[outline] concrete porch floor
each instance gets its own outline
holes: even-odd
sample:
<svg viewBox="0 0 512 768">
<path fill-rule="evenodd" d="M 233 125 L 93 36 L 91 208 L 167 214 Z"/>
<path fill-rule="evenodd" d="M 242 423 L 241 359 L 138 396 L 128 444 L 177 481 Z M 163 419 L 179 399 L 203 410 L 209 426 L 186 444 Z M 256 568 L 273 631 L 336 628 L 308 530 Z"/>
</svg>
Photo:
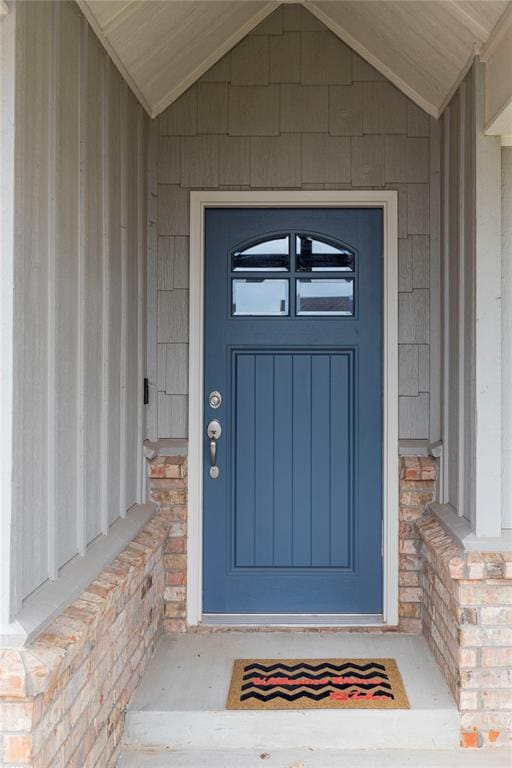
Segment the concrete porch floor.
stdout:
<svg viewBox="0 0 512 768">
<path fill-rule="evenodd" d="M 128 748 L 158 747 L 181 751 L 181 757 L 166 750 L 158 754 L 158 762 L 151 762 L 155 755 L 144 756 L 148 766 L 196 765 L 210 764 L 211 752 L 203 758 L 199 752 L 194 752 L 197 763 L 188 754 L 188 750 L 229 750 L 219 764 L 229 765 L 238 750 L 259 750 L 259 754 L 273 750 L 303 750 L 311 766 L 324 765 L 314 751 L 335 750 L 457 749 L 459 740 L 459 722 L 457 708 L 431 653 L 422 637 L 381 633 L 319 632 L 247 632 L 223 631 L 209 634 L 190 634 L 162 638 L 154 656 L 130 703 L 126 718 L 125 743 Z M 338 710 L 226 711 L 225 706 L 234 658 L 394 657 L 397 661 L 412 707 L 408 710 Z M 120 766 L 145 765 L 139 752 L 140 763 L 129 762 L 133 757 L 127 752 Z M 267 762 L 267 766 L 292 764 L 285 755 L 284 762 Z M 491 767 L 490 762 L 477 764 Z M 334 766 L 338 758 L 333 753 Z"/>
<path fill-rule="evenodd" d="M 478 750 L 327 750 L 278 750 L 268 753 L 255 750 L 198 750 L 176 751 L 161 749 L 144 748 L 139 750 L 126 750 L 118 761 L 118 768 L 511 768 L 511 754 L 504 751 L 491 753 Z"/>
</svg>

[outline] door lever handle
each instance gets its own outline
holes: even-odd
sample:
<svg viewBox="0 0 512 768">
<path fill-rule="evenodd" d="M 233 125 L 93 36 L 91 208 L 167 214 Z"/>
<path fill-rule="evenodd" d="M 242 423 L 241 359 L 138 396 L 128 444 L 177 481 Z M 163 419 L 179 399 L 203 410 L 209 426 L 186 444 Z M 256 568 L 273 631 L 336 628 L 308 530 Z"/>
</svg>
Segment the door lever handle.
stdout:
<svg viewBox="0 0 512 768">
<path fill-rule="evenodd" d="M 216 479 L 219 475 L 219 469 L 217 465 L 217 441 L 220 437 L 222 433 L 222 428 L 219 421 L 215 419 L 209 422 L 207 428 L 207 435 L 210 440 L 210 465 L 209 474 L 212 479 Z"/>
<path fill-rule="evenodd" d="M 214 437 L 210 441 L 210 459 L 211 467 L 215 467 L 217 463 L 216 461 L 217 451 L 217 441 Z"/>
</svg>

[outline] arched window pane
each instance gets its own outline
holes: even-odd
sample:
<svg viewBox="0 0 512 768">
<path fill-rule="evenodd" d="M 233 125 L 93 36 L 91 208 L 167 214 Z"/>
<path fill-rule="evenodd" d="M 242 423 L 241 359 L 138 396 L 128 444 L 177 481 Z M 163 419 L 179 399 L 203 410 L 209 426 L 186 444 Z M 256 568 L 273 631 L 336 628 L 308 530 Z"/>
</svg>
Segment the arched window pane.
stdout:
<svg viewBox="0 0 512 768">
<path fill-rule="evenodd" d="M 289 236 L 268 239 L 255 243 L 244 249 L 235 251 L 232 255 L 232 270 L 237 272 L 244 271 L 289 271 Z"/>
<path fill-rule="evenodd" d="M 306 235 L 297 235 L 296 240 L 297 264 L 297 271 L 302 272 L 331 271 L 354 271 L 355 267 L 355 253 L 346 247 Z"/>
</svg>

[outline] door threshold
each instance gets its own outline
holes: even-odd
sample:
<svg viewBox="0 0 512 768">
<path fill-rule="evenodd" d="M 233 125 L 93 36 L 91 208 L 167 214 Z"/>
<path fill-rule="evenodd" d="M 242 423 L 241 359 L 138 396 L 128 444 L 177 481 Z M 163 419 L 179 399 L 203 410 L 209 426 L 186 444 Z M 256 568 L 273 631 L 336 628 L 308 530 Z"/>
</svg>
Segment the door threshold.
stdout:
<svg viewBox="0 0 512 768">
<path fill-rule="evenodd" d="M 201 624 L 205 626 L 226 627 L 283 627 L 287 628 L 294 627 L 304 628 L 333 627 L 355 628 L 360 627 L 383 627 L 387 626 L 382 614 L 203 614 Z"/>
</svg>

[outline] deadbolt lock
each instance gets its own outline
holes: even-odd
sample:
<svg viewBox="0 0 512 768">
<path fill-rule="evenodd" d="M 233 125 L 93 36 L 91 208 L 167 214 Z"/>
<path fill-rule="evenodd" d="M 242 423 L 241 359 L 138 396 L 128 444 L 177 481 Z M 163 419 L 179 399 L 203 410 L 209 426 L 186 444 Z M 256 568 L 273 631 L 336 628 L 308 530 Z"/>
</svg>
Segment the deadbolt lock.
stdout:
<svg viewBox="0 0 512 768">
<path fill-rule="evenodd" d="M 222 402 L 222 397 L 219 391 L 215 390 L 210 392 L 208 400 L 211 408 L 215 409 L 219 408 Z"/>
</svg>

